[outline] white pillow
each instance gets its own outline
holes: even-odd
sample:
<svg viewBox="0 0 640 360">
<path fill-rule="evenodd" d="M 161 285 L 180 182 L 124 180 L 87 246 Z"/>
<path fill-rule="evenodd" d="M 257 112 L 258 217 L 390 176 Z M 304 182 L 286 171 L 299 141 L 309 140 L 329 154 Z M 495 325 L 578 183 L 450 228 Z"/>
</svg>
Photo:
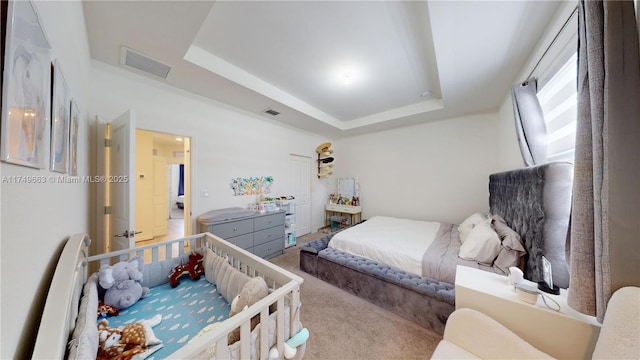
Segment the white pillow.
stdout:
<svg viewBox="0 0 640 360">
<path fill-rule="evenodd" d="M 473 228 L 480 224 L 489 222 L 491 219 L 489 215 L 480 213 L 474 213 L 466 219 L 458 226 L 458 229 L 461 243 L 464 243 L 468 234 Z"/>
<path fill-rule="evenodd" d="M 471 260 L 481 264 L 492 265 L 501 250 L 501 242 L 499 236 L 491 227 L 489 223 L 481 223 L 473 228 L 468 234 L 465 241 L 461 246 L 459 252 L 459 257 L 465 260 Z"/>
</svg>

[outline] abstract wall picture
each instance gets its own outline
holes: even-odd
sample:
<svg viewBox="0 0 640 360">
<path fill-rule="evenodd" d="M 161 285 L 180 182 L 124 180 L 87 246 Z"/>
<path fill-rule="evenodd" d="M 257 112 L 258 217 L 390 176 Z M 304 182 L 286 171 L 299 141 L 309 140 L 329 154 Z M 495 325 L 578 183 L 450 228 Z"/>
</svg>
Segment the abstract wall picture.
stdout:
<svg viewBox="0 0 640 360">
<path fill-rule="evenodd" d="M 71 102 L 70 128 L 69 141 L 69 175 L 76 176 L 78 175 L 77 166 L 77 150 L 78 142 L 79 120 L 80 115 L 77 104 L 73 99 Z"/>
<path fill-rule="evenodd" d="M 51 48 L 34 5 L 31 1 L 8 1 L 6 36 L 2 94 L 1 135 L 0 144 L 1 159 L 7 162 L 42 169 L 48 168 L 49 151 L 51 80 Z"/>
<path fill-rule="evenodd" d="M 238 177 L 231 180 L 230 187 L 233 191 L 235 196 L 246 195 L 250 195 L 267 194 L 271 193 L 271 187 L 274 180 L 270 175 L 266 177 L 260 177 L 242 178 Z"/>
<path fill-rule="evenodd" d="M 70 92 L 57 60 L 54 65 L 52 108 L 51 135 L 51 170 L 60 173 L 67 173 L 68 167 L 69 157 L 68 153 L 69 149 L 69 127 L 71 107 L 71 97 Z"/>
</svg>

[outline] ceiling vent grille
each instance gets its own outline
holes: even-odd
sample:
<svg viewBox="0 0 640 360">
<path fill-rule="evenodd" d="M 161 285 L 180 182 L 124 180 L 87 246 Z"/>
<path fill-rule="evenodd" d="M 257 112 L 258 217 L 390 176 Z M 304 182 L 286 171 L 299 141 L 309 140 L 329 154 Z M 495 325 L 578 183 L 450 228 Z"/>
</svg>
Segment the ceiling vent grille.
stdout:
<svg viewBox="0 0 640 360">
<path fill-rule="evenodd" d="M 270 108 L 267 109 L 263 111 L 263 112 L 267 114 L 272 116 L 276 116 L 280 114 L 281 113 L 277 111 Z"/>
<path fill-rule="evenodd" d="M 172 69 L 171 66 L 160 62 L 140 53 L 126 47 L 122 45 L 121 52 L 121 58 L 120 60 L 121 64 L 128 66 L 152 75 L 165 79 L 168 77 Z"/>
</svg>

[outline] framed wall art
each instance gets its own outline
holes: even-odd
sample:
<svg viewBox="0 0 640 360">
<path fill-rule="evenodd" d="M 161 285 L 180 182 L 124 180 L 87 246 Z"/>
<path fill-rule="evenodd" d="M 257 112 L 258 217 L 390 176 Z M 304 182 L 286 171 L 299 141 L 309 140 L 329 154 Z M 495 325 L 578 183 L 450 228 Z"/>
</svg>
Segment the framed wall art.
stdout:
<svg viewBox="0 0 640 360">
<path fill-rule="evenodd" d="M 65 80 L 58 61 L 56 60 L 53 67 L 53 88 L 52 105 L 51 138 L 51 171 L 67 174 L 68 169 L 69 155 L 69 126 L 71 107 L 71 99 L 70 92 Z"/>
<path fill-rule="evenodd" d="M 76 176 L 78 175 L 77 168 L 77 149 L 79 126 L 79 117 L 80 115 L 78 107 L 74 99 L 71 102 L 70 124 L 69 149 L 69 175 Z"/>
<path fill-rule="evenodd" d="M 2 106 L 0 140 L 0 158 L 6 162 L 42 169 L 47 168 L 49 159 L 51 79 L 51 47 L 34 4 L 30 1 L 9 1 L 7 9 L 6 37 L 2 91 Z"/>
</svg>

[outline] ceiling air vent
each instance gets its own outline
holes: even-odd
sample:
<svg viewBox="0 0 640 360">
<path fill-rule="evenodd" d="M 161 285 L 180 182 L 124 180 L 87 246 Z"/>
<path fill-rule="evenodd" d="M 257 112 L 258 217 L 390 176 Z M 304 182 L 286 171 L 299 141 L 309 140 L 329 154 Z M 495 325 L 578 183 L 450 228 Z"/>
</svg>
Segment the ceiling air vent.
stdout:
<svg viewBox="0 0 640 360">
<path fill-rule="evenodd" d="M 270 108 L 267 109 L 263 111 L 263 112 L 272 116 L 276 116 L 280 114 L 281 113 L 277 111 Z"/>
<path fill-rule="evenodd" d="M 171 71 L 171 66 L 160 62 L 140 53 L 126 47 L 122 45 L 120 63 L 152 75 L 167 79 Z"/>
</svg>

